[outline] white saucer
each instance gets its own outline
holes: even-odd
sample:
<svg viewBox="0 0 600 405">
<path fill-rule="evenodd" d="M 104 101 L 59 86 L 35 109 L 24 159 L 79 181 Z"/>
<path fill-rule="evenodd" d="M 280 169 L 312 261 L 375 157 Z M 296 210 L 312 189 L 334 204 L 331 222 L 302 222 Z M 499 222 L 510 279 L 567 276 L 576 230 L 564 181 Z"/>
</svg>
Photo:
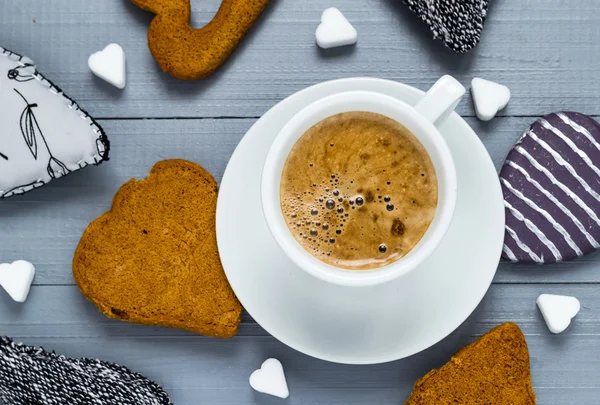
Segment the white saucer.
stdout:
<svg viewBox="0 0 600 405">
<path fill-rule="evenodd" d="M 413 104 L 425 93 L 405 85 L 380 79 L 354 78 L 323 83 L 298 92 L 279 103 L 263 116 L 247 133 L 233 154 L 222 180 L 217 209 L 217 237 L 222 262 L 229 281 L 244 307 L 261 326 L 276 338 L 291 347 L 310 356 L 333 362 L 355 364 L 380 363 L 404 358 L 424 350 L 449 335 L 473 312 L 490 286 L 499 262 L 504 238 L 504 211 L 502 194 L 497 174 L 489 155 L 478 137 L 463 119 L 454 113 L 442 129 L 456 162 L 458 178 L 458 197 L 456 213 L 447 235 L 436 251 L 421 267 L 389 284 L 363 288 L 341 287 L 328 284 L 309 275 L 293 264 L 281 250 L 269 232 L 262 213 L 260 197 L 260 184 L 263 162 L 273 139 L 284 124 L 298 111 L 319 98 L 343 91 L 356 90 L 378 91 Z"/>
</svg>

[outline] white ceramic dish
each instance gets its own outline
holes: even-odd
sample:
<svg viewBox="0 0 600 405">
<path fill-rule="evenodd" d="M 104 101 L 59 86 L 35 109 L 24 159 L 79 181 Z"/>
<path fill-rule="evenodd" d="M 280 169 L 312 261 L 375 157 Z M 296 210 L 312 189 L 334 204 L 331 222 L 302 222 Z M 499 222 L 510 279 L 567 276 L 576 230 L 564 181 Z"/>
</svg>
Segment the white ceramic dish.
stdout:
<svg viewBox="0 0 600 405">
<path fill-rule="evenodd" d="M 369 286 L 388 282 L 415 269 L 434 252 L 449 228 L 454 213 L 457 192 L 456 171 L 452 155 L 446 142 L 438 127 L 443 124 L 454 110 L 465 92 L 464 87 L 453 77 L 446 75 L 439 79 L 415 108 L 399 99 L 376 92 L 362 91 L 346 91 L 320 99 L 297 113 L 280 131 L 270 148 L 263 168 L 261 188 L 263 213 L 272 235 L 281 248 L 295 264 L 312 275 L 325 281 L 344 286 Z M 337 268 L 323 262 L 304 249 L 294 238 L 289 229 L 281 209 L 280 188 L 284 165 L 292 148 L 303 134 L 319 122 L 334 115 L 350 111 L 368 111 L 386 116 L 402 124 L 418 139 L 429 155 L 437 176 L 438 198 L 435 215 L 427 230 L 418 243 L 400 260 L 375 270 L 353 271 Z"/>
<path fill-rule="evenodd" d="M 374 364 L 400 359 L 417 353 L 435 344 L 453 331 L 473 312 L 490 286 L 500 258 L 504 234 L 504 210 L 501 190 L 496 171 L 486 150 L 474 132 L 456 113 L 440 128 L 456 161 L 458 189 L 456 212 L 447 234 L 435 252 L 418 269 L 386 284 L 357 288 L 344 287 L 322 281 L 298 268 L 282 251 L 271 235 L 262 214 L 260 187 L 262 167 L 269 148 L 275 136 L 293 115 L 317 99 L 344 91 L 375 91 L 397 98 L 414 105 L 424 93 L 412 87 L 386 80 L 363 78 L 352 78 L 323 83 L 298 92 L 279 103 L 257 121 L 242 140 L 231 158 L 222 181 L 217 209 L 217 235 L 220 253 L 227 276 L 238 297 L 248 312 L 265 330 L 287 345 L 306 354 L 328 361 L 352 364 Z"/>
</svg>

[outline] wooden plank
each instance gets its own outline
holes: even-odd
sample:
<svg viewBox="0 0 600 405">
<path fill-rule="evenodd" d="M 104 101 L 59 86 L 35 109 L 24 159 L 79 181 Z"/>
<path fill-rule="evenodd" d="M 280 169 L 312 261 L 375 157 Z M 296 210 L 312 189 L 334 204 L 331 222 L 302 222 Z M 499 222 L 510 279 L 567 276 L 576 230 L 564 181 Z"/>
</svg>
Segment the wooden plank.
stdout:
<svg viewBox="0 0 600 405">
<path fill-rule="evenodd" d="M 84 229 L 90 222 L 108 209 L 115 193 L 121 185 L 132 177 L 144 178 L 154 163 L 162 159 L 183 158 L 198 162 L 208 169 L 220 181 L 228 161 L 239 141 L 256 120 L 252 119 L 188 119 L 182 120 L 115 120 L 101 121 L 112 142 L 112 156 L 110 161 L 98 167 L 92 167 L 65 177 L 29 194 L 0 201 L 0 258 L 4 261 L 26 258 L 37 265 L 36 284 L 72 284 L 71 263 L 73 252 Z M 600 273 L 597 269 L 600 261 L 600 255 L 594 254 L 575 262 L 546 266 L 525 266 L 506 263 L 501 265 L 495 281 L 503 283 L 556 283 L 560 282 L 579 283 L 600 282 Z M 498 169 L 512 144 L 533 119 L 521 117 L 517 118 L 498 118 L 489 123 L 481 123 L 472 117 L 468 119 L 487 147 Z"/>
<path fill-rule="evenodd" d="M 25 304 L 20 304 L 13 301 L 4 293 L 0 294 L 0 334 L 26 338 L 40 336 L 91 339 L 109 336 L 128 337 L 172 337 L 184 339 L 197 339 L 198 335 L 175 329 L 143 326 L 109 319 L 105 317 L 85 298 L 74 285 L 34 285 Z M 600 318 L 596 315 L 600 305 L 600 291 L 596 285 L 583 284 L 579 285 L 550 285 L 544 284 L 516 285 L 494 284 L 475 312 L 467 322 L 469 333 L 474 336 L 482 335 L 498 323 L 513 321 L 519 323 L 526 335 L 546 335 L 547 330 L 536 308 L 535 300 L 542 293 L 573 295 L 579 298 L 582 304 L 582 310 L 575 319 L 568 335 L 600 335 Z M 263 330 L 256 329 L 256 324 L 250 315 L 244 313 L 242 324 L 238 336 L 245 337 L 259 336 L 264 337 L 270 336 Z"/>
<path fill-rule="evenodd" d="M 494 285 L 473 315 L 451 336 L 424 352 L 404 360 L 383 365 L 356 367 L 338 365 L 316 360 L 293 351 L 269 336 L 246 315 L 238 337 L 227 341 L 208 338 L 177 330 L 141 326 L 106 319 L 72 286 L 35 286 L 26 304 L 15 304 L 4 294 L 0 294 L 0 333 L 30 344 L 41 345 L 73 357 L 99 357 L 109 361 L 119 362 L 160 382 L 170 393 L 175 404 L 211 403 L 222 404 L 268 402 L 265 398 L 253 393 L 247 385 L 247 377 L 266 358 L 272 356 L 279 358 L 285 366 L 294 404 L 360 404 L 369 403 L 398 404 L 409 395 L 413 382 L 433 367 L 439 367 L 457 350 L 499 323 L 513 320 L 519 324 L 526 336 L 529 345 L 534 386 L 541 404 L 596 404 L 596 396 L 600 391 L 600 370 L 590 354 L 600 351 L 600 320 L 597 316 L 600 293 L 596 286 Z M 553 335 L 547 330 L 535 305 L 535 299 L 541 292 L 574 295 L 580 299 L 583 307 L 568 331 L 561 335 Z"/>
<path fill-rule="evenodd" d="M 332 0 L 325 5 L 319 0 L 288 1 L 275 0 L 229 62 L 212 78 L 192 83 L 178 81 L 160 72 L 146 47 L 146 32 L 151 16 L 134 7 L 129 1 L 55 0 L 40 1 L 2 0 L 0 4 L 0 45 L 32 57 L 44 73 L 101 120 L 113 143 L 112 161 L 99 167 L 86 169 L 25 196 L 0 201 L 0 262 L 24 258 L 36 263 L 38 273 L 27 304 L 16 304 L 0 289 L 0 333 L 71 356 L 89 356 L 122 363 L 164 384 L 176 404 L 210 404 L 277 403 L 274 399 L 252 392 L 246 383 L 249 375 L 268 356 L 280 357 L 286 369 L 294 403 L 323 405 L 400 404 L 409 395 L 413 382 L 433 367 L 442 365 L 455 351 L 502 321 L 516 321 L 522 327 L 530 347 L 534 387 L 540 404 L 597 405 L 600 394 L 600 369 L 593 354 L 600 350 L 600 290 L 599 252 L 574 262 L 547 266 L 523 266 L 501 263 L 493 286 L 473 315 L 453 334 L 429 350 L 405 360 L 378 366 L 350 367 L 319 361 L 293 351 L 271 337 L 245 313 L 238 337 L 226 342 L 181 331 L 129 324 L 107 319 L 72 286 L 71 265 L 72 253 L 85 226 L 108 208 L 112 197 L 121 184 L 132 177 L 143 178 L 157 160 L 178 157 L 199 162 L 220 180 L 228 160 L 240 139 L 258 117 L 284 97 L 311 84 L 342 77 L 375 76 L 404 82 L 425 89 L 441 74 L 451 73 L 466 84 L 476 75 L 508 84 L 514 94 L 508 108 L 489 124 L 467 118 L 479 135 L 498 169 L 510 147 L 535 116 L 557 110 L 576 110 L 600 117 L 600 83 L 597 79 L 600 3 L 596 0 L 539 0 L 535 2 L 492 2 L 481 45 L 468 55 L 455 55 L 432 39 L 428 29 L 395 0 Z M 323 52 L 314 45 L 314 31 L 325 6 L 338 6 L 359 30 L 358 46 Z M 87 56 L 110 42 L 120 42 L 128 56 L 128 88 L 119 92 L 93 76 L 87 67 Z M 535 298 L 543 292 L 578 296 L 584 306 L 568 331 L 561 335 L 549 334 L 535 305 Z M 200 26 L 211 18 L 221 0 L 192 0 L 194 25 Z M 467 98 L 459 107 L 460 114 L 473 117 L 472 104 Z M 200 119 L 139 120 L 134 118 L 171 118 L 175 117 L 204 118 Z"/>
<path fill-rule="evenodd" d="M 206 80 L 192 83 L 175 80 L 159 71 L 147 48 L 146 32 L 151 16 L 133 6 L 129 1 L 55 0 L 40 2 L 16 0 L 3 0 L 0 4 L 0 38 L 4 47 L 26 54 L 36 60 L 40 69 L 92 114 L 98 117 L 258 117 L 279 100 L 309 85 L 335 78 L 355 76 L 371 76 L 396 80 L 425 89 L 444 73 L 451 73 L 467 85 L 473 76 L 481 76 L 507 84 L 514 91 L 511 103 L 502 115 L 537 115 L 559 109 L 577 110 L 591 114 L 600 114 L 600 85 L 596 72 L 600 58 L 597 40 L 600 36 L 600 3 L 596 0 L 540 0 L 524 5 L 520 2 L 492 2 L 480 47 L 467 55 L 456 55 L 432 39 L 429 30 L 400 4 L 400 0 L 332 0 L 326 5 L 339 7 L 360 32 L 357 47 L 327 51 L 318 50 L 314 42 L 314 32 L 325 6 L 321 0 L 273 1 L 261 20 L 231 59 L 217 74 Z M 95 78 L 87 67 L 87 56 L 110 42 L 118 42 L 124 47 L 128 58 L 128 88 L 121 92 Z M 200 26 L 214 15 L 219 0 L 202 1 L 193 0 L 194 22 Z M 471 102 L 463 102 L 459 109 L 462 114 L 473 116 Z"/>
</svg>

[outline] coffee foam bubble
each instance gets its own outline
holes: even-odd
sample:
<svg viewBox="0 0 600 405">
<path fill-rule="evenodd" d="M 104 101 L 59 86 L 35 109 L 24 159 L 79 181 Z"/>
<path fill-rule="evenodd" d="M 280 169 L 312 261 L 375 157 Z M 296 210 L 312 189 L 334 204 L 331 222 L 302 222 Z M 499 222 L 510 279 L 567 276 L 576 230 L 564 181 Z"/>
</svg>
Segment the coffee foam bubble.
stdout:
<svg viewBox="0 0 600 405">
<path fill-rule="evenodd" d="M 380 267 L 401 257 L 412 248 L 426 229 L 435 211 L 437 188 L 435 172 L 427 156 L 423 154 L 415 137 L 397 122 L 373 113 L 351 112 L 328 118 L 309 130 L 301 137 L 288 156 L 282 177 L 281 195 L 281 207 L 290 231 L 305 250 L 329 264 L 350 269 L 370 269 Z M 418 208 L 409 201 L 416 197 L 423 206 Z"/>
<path fill-rule="evenodd" d="M 304 248 L 310 250 L 313 255 L 320 256 L 330 255 L 332 246 L 344 233 L 344 223 L 352 219 L 352 212 L 350 208 L 362 207 L 365 203 L 365 197 L 361 194 L 350 195 L 349 191 L 354 183 L 352 179 L 347 180 L 341 179 L 339 175 L 333 173 L 330 180 L 337 183 L 336 188 L 324 187 L 324 180 L 318 185 L 313 182 L 313 190 L 309 192 L 300 192 L 286 196 L 282 202 L 283 212 L 290 229 L 293 233 L 304 239 Z M 390 197 L 386 196 L 384 201 L 371 201 L 371 203 L 382 203 L 386 206 L 388 211 L 393 211 L 393 206 L 390 210 Z M 377 247 L 380 253 L 386 253 L 387 247 L 383 243 Z M 305 196 L 312 196 L 315 198 L 309 199 Z"/>
</svg>

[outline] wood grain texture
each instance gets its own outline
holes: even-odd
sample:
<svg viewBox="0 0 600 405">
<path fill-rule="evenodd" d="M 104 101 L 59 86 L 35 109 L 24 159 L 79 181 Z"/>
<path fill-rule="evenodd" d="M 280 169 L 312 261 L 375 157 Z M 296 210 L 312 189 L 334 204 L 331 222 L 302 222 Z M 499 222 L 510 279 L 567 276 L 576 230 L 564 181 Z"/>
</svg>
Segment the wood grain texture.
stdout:
<svg viewBox="0 0 600 405">
<path fill-rule="evenodd" d="M 290 401 L 299 404 L 398 404 L 409 395 L 414 381 L 432 368 L 441 366 L 456 351 L 500 322 L 515 321 L 522 327 L 530 348 L 533 382 L 541 404 L 596 404 L 594 396 L 600 392 L 600 371 L 590 355 L 600 350 L 600 321 L 597 316 L 600 305 L 600 293 L 596 286 L 494 285 L 479 308 L 460 328 L 444 341 L 422 353 L 402 361 L 381 365 L 357 367 L 331 364 L 301 355 L 270 337 L 246 315 L 238 337 L 227 341 L 203 337 L 182 331 L 129 324 L 105 318 L 72 286 L 34 287 L 25 306 L 11 302 L 6 296 L 0 296 L 1 313 L 0 330 L 18 340 L 52 349 L 72 357 L 95 356 L 128 365 L 163 384 L 176 404 L 212 403 L 227 404 L 253 403 L 266 404 L 273 402 L 252 392 L 247 383 L 248 376 L 266 358 L 272 356 L 279 358 L 285 366 L 292 395 Z M 547 330 L 535 305 L 535 299 L 540 292 L 576 295 L 582 300 L 583 308 L 568 331 L 561 335 L 552 335 Z"/>
<path fill-rule="evenodd" d="M 218 73 L 205 80 L 191 83 L 176 80 L 161 72 L 147 49 L 146 32 L 152 16 L 132 6 L 128 0 L 95 1 L 57 0 L 36 1 L 4 0 L 0 3 L 0 38 L 3 47 L 32 56 L 43 72 L 97 117 L 258 117 L 280 99 L 311 84 L 330 79 L 354 76 L 371 76 L 397 80 L 426 90 L 443 73 L 451 73 L 467 85 L 475 75 L 507 84 L 514 91 L 511 103 L 501 115 L 539 115 L 556 109 L 567 108 L 590 114 L 600 114 L 600 82 L 597 77 L 600 24 L 600 3 L 596 0 L 539 0 L 525 4 L 517 1 L 492 1 L 480 46 L 466 55 L 456 55 L 431 38 L 429 30 L 400 4 L 400 0 L 331 0 L 326 5 L 320 0 L 287 1 L 274 0 L 240 47 Z M 357 47 L 321 51 L 315 45 L 314 33 L 322 12 L 326 6 L 338 6 L 359 31 Z M 117 42 L 123 46 L 128 58 L 128 85 L 122 92 L 112 88 L 93 76 L 87 67 L 87 57 L 110 42 Z M 218 0 L 203 1 L 193 0 L 194 22 L 199 25 L 211 19 L 217 8 Z M 474 115 L 471 106 L 467 102 L 458 110 L 464 115 Z"/>
<path fill-rule="evenodd" d="M 93 220 L 109 209 L 113 196 L 122 184 L 131 178 L 145 178 L 155 162 L 162 159 L 183 158 L 200 163 L 220 181 L 228 161 L 238 142 L 256 119 L 174 119 L 170 120 L 99 120 L 112 141 L 111 161 L 104 164 L 77 172 L 26 195 L 14 197 L 0 202 L 0 250 L 4 261 L 26 258 L 36 264 L 38 272 L 35 284 L 72 284 L 71 263 L 73 252 L 85 227 Z M 542 266 L 527 266 L 502 263 L 496 277 L 496 283 L 583 283 L 600 282 L 600 254 L 594 254 L 573 262 Z M 482 139 L 498 169 L 512 145 L 533 119 L 526 117 L 503 117 L 484 124 L 473 118 L 466 118 Z"/>
<path fill-rule="evenodd" d="M 152 16 L 132 6 L 128 0 L 97 1 L 85 0 L 0 0 L 0 45 L 34 58 L 40 69 L 101 122 L 112 142 L 111 162 L 69 175 L 27 195 L 0 201 L 0 263 L 23 258 L 34 262 L 38 272 L 27 304 L 16 304 L 0 290 L 0 334 L 72 356 L 88 356 L 119 362 L 162 383 L 176 404 L 276 404 L 280 401 L 252 392 L 247 384 L 248 375 L 268 356 L 279 357 L 286 369 L 292 395 L 288 403 L 326 405 L 401 404 L 411 391 L 413 382 L 433 367 L 441 366 L 455 351 L 501 322 L 516 321 L 523 329 L 531 350 L 533 381 L 539 404 L 597 405 L 600 394 L 600 361 L 596 359 L 600 346 L 600 252 L 574 262 L 545 266 L 527 266 L 501 263 L 493 285 L 478 309 L 457 331 L 431 349 L 403 361 L 374 366 L 353 367 L 326 363 L 297 353 L 273 339 L 245 313 L 239 336 L 229 341 L 216 340 L 181 331 L 128 324 L 104 318 L 74 287 L 70 262 L 81 233 L 90 222 L 109 208 L 113 195 L 128 178 L 144 178 L 156 160 L 180 157 L 201 163 L 220 182 L 228 160 L 241 138 L 259 116 L 281 99 L 309 85 L 339 77 L 372 76 L 396 80 L 425 89 L 444 73 L 452 73 L 466 85 L 476 75 L 508 85 L 514 96 L 500 117 L 486 124 L 475 120 L 470 100 L 464 100 L 458 108 L 482 139 L 498 170 L 513 143 L 536 116 L 556 110 L 574 110 L 600 117 L 600 85 L 597 69 L 600 58 L 600 2 L 596 0 L 539 0 L 532 2 L 493 0 L 480 46 L 472 53 L 457 56 L 430 38 L 429 30 L 400 5 L 400 0 L 331 0 L 326 4 L 318 0 L 273 0 L 263 17 L 228 63 L 213 77 L 196 83 L 180 82 L 159 71 L 146 46 L 146 30 Z M 358 46 L 321 52 L 314 44 L 314 32 L 325 6 L 338 6 L 360 32 Z M 128 57 L 128 87 L 120 92 L 93 76 L 87 67 L 87 57 L 110 42 L 122 44 Z M 583 308 L 567 332 L 557 336 L 549 334 L 534 303 L 540 293 L 568 294 L 579 297 Z M 192 0 L 194 25 L 199 26 L 213 17 L 220 0 Z"/>
</svg>

